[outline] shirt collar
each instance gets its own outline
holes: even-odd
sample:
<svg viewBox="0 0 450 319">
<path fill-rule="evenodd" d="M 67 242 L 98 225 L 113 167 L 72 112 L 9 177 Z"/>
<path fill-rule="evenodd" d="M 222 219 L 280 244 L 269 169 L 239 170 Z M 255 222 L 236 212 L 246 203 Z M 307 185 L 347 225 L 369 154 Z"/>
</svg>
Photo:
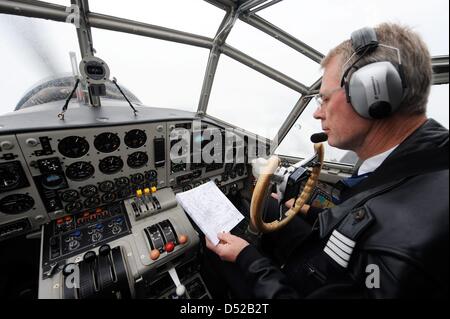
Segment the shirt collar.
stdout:
<svg viewBox="0 0 450 319">
<path fill-rule="evenodd" d="M 392 148 L 382 153 L 376 155 L 365 160 L 360 166 L 358 170 L 358 175 L 360 175 L 372 172 L 376 170 L 382 163 L 398 146 L 399 145 L 397 145 Z"/>
</svg>

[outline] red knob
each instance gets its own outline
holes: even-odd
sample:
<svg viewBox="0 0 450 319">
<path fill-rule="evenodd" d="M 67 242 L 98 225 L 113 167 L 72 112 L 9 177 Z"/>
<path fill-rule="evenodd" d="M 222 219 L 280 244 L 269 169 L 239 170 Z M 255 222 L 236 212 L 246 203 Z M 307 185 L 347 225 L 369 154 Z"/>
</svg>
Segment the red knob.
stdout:
<svg viewBox="0 0 450 319">
<path fill-rule="evenodd" d="M 165 251 L 168 252 L 172 252 L 174 250 L 175 246 L 173 242 L 172 241 L 168 242 L 165 246 Z"/>
</svg>

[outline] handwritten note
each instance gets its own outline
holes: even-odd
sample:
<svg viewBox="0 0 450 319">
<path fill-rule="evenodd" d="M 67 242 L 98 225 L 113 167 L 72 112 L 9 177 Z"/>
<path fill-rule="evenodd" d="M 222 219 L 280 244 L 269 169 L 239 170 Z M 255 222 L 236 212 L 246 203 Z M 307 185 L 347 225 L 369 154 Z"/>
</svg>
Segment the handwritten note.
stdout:
<svg viewBox="0 0 450 319">
<path fill-rule="evenodd" d="M 219 242 L 217 235 L 220 232 L 228 232 L 236 226 L 244 217 L 221 191 L 214 182 L 210 181 L 193 189 L 176 195 L 177 201 L 210 241 L 216 246 Z"/>
</svg>

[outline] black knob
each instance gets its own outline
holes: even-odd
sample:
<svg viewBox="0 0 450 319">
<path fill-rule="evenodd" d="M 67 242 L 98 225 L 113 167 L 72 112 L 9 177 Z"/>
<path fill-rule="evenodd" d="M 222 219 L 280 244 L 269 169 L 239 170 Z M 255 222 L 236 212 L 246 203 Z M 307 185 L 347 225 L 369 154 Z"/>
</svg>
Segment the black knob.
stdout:
<svg viewBox="0 0 450 319">
<path fill-rule="evenodd" d="M 92 263 L 97 257 L 95 252 L 93 251 L 89 251 L 85 253 L 83 257 L 84 262 L 88 263 Z"/>
<path fill-rule="evenodd" d="M 68 263 L 70 264 L 66 264 L 63 269 L 63 273 L 64 277 L 66 277 L 72 274 L 78 266 L 77 265 L 73 263 Z"/>
<path fill-rule="evenodd" d="M 107 244 L 102 245 L 99 249 L 99 255 L 103 256 L 107 256 L 110 253 L 111 249 L 109 245 Z"/>
</svg>

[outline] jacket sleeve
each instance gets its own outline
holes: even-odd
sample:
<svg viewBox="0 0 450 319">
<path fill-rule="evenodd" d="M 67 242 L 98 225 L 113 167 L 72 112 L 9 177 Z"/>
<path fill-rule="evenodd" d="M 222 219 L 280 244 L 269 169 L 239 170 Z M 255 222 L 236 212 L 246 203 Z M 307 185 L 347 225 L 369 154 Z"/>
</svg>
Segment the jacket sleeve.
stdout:
<svg viewBox="0 0 450 319">
<path fill-rule="evenodd" d="M 286 277 L 277 266 L 273 265 L 269 258 L 262 256 L 254 246 L 248 245 L 238 256 L 236 261 L 237 265 L 241 268 L 245 275 L 246 280 L 252 287 L 254 297 L 262 299 L 277 299 L 300 298 L 294 288 L 290 287 L 287 283 L 287 279 Z"/>
</svg>

